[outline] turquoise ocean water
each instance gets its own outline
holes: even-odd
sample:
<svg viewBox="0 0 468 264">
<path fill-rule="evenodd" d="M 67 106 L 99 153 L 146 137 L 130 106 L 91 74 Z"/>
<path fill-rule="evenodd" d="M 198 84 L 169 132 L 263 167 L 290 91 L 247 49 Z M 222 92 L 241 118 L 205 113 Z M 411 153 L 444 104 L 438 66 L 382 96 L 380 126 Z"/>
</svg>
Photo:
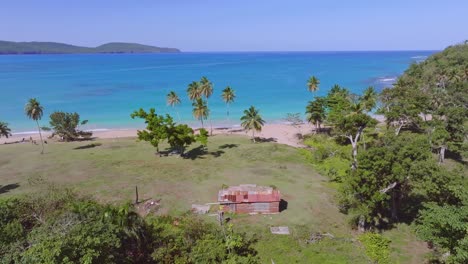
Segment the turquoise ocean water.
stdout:
<svg viewBox="0 0 468 264">
<path fill-rule="evenodd" d="M 177 118 L 176 110 L 166 106 L 165 95 L 171 90 L 176 91 L 182 99 L 182 104 L 177 108 L 183 122 L 198 126 L 191 113 L 191 103 L 186 96 L 186 87 L 191 81 L 199 80 L 201 76 L 207 76 L 214 84 L 214 93 L 209 101 L 213 123 L 219 126 L 226 124 L 226 107 L 221 98 L 221 90 L 228 85 L 235 89 L 237 97 L 235 103 L 230 106 L 231 125 L 238 123 L 243 110 L 253 105 L 260 109 L 262 116 L 269 122 L 280 122 L 288 112 L 304 114 L 305 104 L 314 96 L 306 90 L 306 81 L 311 74 L 317 76 L 321 82 L 317 96 L 324 96 L 333 84 L 339 84 L 358 94 L 368 86 L 373 85 L 379 90 L 390 85 L 411 63 L 423 60 L 434 51 L 388 51 L 384 52 L 267 52 L 211 53 L 149 54 L 91 54 L 69 55 L 8 55 L 0 56 L 0 95 L 2 99 L 0 105 L 0 121 L 8 122 L 14 133 L 34 130 L 35 124 L 26 118 L 22 109 L 29 97 L 37 97 L 45 108 L 45 114 L 41 122 L 44 126 L 48 124 L 48 116 L 53 110 L 77 111 L 83 119 L 89 119 L 88 129 L 138 128 L 143 126 L 142 121 L 130 119 L 130 113 L 142 107 L 146 109 L 154 106 L 159 113 L 168 113 Z"/>
</svg>

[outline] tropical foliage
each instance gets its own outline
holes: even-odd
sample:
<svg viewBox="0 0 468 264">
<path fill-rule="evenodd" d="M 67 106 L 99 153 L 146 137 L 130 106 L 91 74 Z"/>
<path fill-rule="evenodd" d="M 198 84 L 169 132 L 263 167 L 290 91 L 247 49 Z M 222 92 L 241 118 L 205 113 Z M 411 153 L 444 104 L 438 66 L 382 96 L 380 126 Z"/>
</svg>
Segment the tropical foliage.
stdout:
<svg viewBox="0 0 468 264">
<path fill-rule="evenodd" d="M 253 246 L 254 241 L 243 234 L 235 232 L 232 228 L 226 228 L 223 232 L 221 227 L 217 227 L 189 214 L 178 217 L 164 216 L 143 218 L 136 213 L 133 205 L 129 204 L 118 206 L 100 204 L 90 199 L 80 197 L 67 190 L 53 189 L 44 193 L 28 195 L 24 197 L 0 199 L 0 256 L 2 263 L 259 263 Z"/>
<path fill-rule="evenodd" d="M 81 138 L 89 138 L 92 136 L 92 132 L 88 131 L 83 131 L 79 129 L 79 125 L 84 125 L 88 123 L 88 120 L 80 121 L 80 116 L 77 112 L 71 113 L 58 111 L 54 112 L 50 115 L 50 125 L 53 130 L 52 136 L 56 135 L 60 137 L 65 141 L 72 141 L 77 140 Z"/>
<path fill-rule="evenodd" d="M 201 98 L 197 98 L 192 104 L 193 108 L 193 116 L 201 122 L 202 129 L 203 127 L 204 129 L 204 124 L 203 120 L 206 120 L 209 115 L 209 110 L 206 101 Z"/>
<path fill-rule="evenodd" d="M 171 91 L 166 95 L 167 105 L 174 107 L 180 104 L 181 104 L 181 100 L 177 94 L 173 91 Z M 177 110 L 177 113 L 179 121 L 180 121 L 180 116 Z"/>
<path fill-rule="evenodd" d="M 448 48 L 420 63 L 412 65 L 396 82 L 393 87 L 384 89 L 378 98 L 373 88 L 368 88 L 359 96 L 351 94 L 345 89 L 335 84 L 325 98 L 316 97 L 305 109 L 310 123 L 323 122 L 329 127 L 331 137 L 324 135 L 312 135 L 304 142 L 313 148 L 313 152 L 302 150 L 305 156 L 315 164 L 338 184 L 340 208 L 350 216 L 350 223 L 361 230 L 379 230 L 391 228 L 397 223 L 411 223 L 419 236 L 430 243 L 434 250 L 431 259 L 437 263 L 468 263 L 468 221 L 467 217 L 468 185 L 465 165 L 467 149 L 466 125 L 468 121 L 468 102 L 466 69 L 468 65 L 468 45 L 465 43 Z M 359 238 L 373 262 L 388 263 L 388 257 L 380 258 L 388 253 L 378 251 L 389 243 L 369 233 Z M 385 116 L 387 127 L 379 126 L 374 129 L 376 122 L 369 114 L 378 105 L 378 112 Z M 349 143 L 353 149 L 351 157 L 342 152 Z M 343 169 L 342 163 L 353 162 L 352 169 Z M 450 164 L 444 164 L 446 152 L 451 160 Z M 370 243 L 383 246 L 366 246 Z M 357 147 L 361 149 L 358 154 Z"/>
<path fill-rule="evenodd" d="M 2 122 L 0 120 L 0 137 L 3 137 L 1 136 L 8 138 L 10 135 L 11 137 L 11 130 L 8 126 L 8 123 Z"/>
<path fill-rule="evenodd" d="M 255 132 L 260 132 L 265 122 L 260 115 L 258 110 L 253 106 L 246 110 L 244 110 L 244 116 L 241 117 L 241 125 L 244 129 L 248 131 L 252 131 L 252 139 L 254 143 L 255 141 Z"/>
<path fill-rule="evenodd" d="M 319 88 L 319 86 L 320 82 L 318 78 L 314 76 L 311 76 L 308 81 L 307 83 L 307 87 L 310 92 L 316 92 Z"/>
<path fill-rule="evenodd" d="M 171 116 L 166 114 L 165 116 L 157 114 L 155 109 L 151 108 L 149 112 L 141 109 L 130 114 L 132 118 L 140 118 L 145 120 L 146 128 L 145 130 L 139 130 L 137 133 L 139 140 L 148 141 L 156 148 L 158 153 L 160 152 L 159 148 L 160 142 L 167 141 L 171 148 L 171 150 L 176 152 L 181 155 L 183 155 L 186 147 L 197 141 L 199 141 L 202 145 L 206 145 L 208 136 L 206 130 L 201 129 L 199 135 L 196 136 L 192 128 L 185 124 L 176 124 Z"/>
<path fill-rule="evenodd" d="M 222 90 L 222 95 L 221 95 L 224 102 L 226 103 L 227 107 L 227 116 L 229 119 L 229 107 L 231 103 L 233 103 L 236 97 L 235 92 L 230 86 L 227 86 L 226 88 Z"/>
<path fill-rule="evenodd" d="M 37 126 L 41 141 L 42 151 L 41 149 L 41 154 L 45 153 L 44 152 L 44 145 L 42 137 L 41 129 L 39 123 L 39 121 L 42 117 L 44 108 L 36 98 L 30 98 L 25 107 L 25 113 L 28 118 L 33 120 L 36 121 Z"/>
</svg>

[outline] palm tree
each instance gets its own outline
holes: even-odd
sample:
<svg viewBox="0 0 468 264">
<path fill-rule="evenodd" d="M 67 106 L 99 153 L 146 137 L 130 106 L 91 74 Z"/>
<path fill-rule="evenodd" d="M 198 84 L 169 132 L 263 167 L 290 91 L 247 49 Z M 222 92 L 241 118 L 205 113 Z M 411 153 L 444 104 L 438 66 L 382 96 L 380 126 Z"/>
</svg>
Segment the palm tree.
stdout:
<svg viewBox="0 0 468 264">
<path fill-rule="evenodd" d="M 188 85 L 187 92 L 188 96 L 190 100 L 194 101 L 199 98 L 201 97 L 200 87 L 200 83 L 194 81 Z"/>
<path fill-rule="evenodd" d="M 235 96 L 235 91 L 229 86 L 227 86 L 222 92 L 222 98 L 225 103 L 226 103 L 227 107 L 227 116 L 229 122 L 229 105 L 233 102 L 234 102 L 236 95 Z"/>
<path fill-rule="evenodd" d="M 44 146 L 40 127 L 38 121 L 42 118 L 43 112 L 43 106 L 41 106 L 39 101 L 35 98 L 31 98 L 28 102 L 25 107 L 25 112 L 28 118 L 33 120 L 36 121 L 41 141 L 42 149 L 41 154 L 45 153 L 44 152 Z"/>
<path fill-rule="evenodd" d="M 364 109 L 368 112 L 369 112 L 376 106 L 377 102 L 377 94 L 372 86 L 369 86 L 364 92 L 360 99 L 360 101 L 363 105 L 363 109 Z"/>
<path fill-rule="evenodd" d="M 180 104 L 181 102 L 181 101 L 179 97 L 174 91 L 170 91 L 167 95 L 167 105 L 172 106 L 170 107 L 175 107 L 175 106 Z M 180 121 L 180 116 L 178 110 L 177 112 L 176 110 L 179 121 Z"/>
<path fill-rule="evenodd" d="M 207 77 L 203 76 L 200 81 L 200 94 L 206 98 L 206 105 L 208 109 L 208 101 L 209 97 L 213 94 L 213 84 L 209 81 Z M 211 118 L 212 117 L 208 116 L 210 124 L 210 135 L 212 135 L 213 130 L 212 125 Z"/>
<path fill-rule="evenodd" d="M 252 138 L 254 143 L 255 141 L 255 131 L 260 132 L 265 122 L 260 115 L 258 110 L 253 106 L 251 106 L 248 110 L 244 110 L 244 116 L 242 116 L 240 120 L 242 121 L 241 125 L 246 131 L 251 130 L 252 132 Z"/>
<path fill-rule="evenodd" d="M 5 136 L 3 137 L 9 138 L 7 137 L 11 136 L 11 130 L 8 126 L 8 123 L 2 122 L 0 120 L 0 137 Z"/>
<path fill-rule="evenodd" d="M 314 93 L 319 89 L 319 85 L 320 83 L 319 79 L 314 76 L 311 76 L 308 81 L 307 84 L 308 89 L 309 91 Z"/>
<path fill-rule="evenodd" d="M 306 107 L 306 117 L 308 122 L 314 124 L 316 128 L 315 131 L 318 132 L 320 131 L 320 124 L 325 120 L 326 116 L 326 111 L 325 109 L 326 101 L 325 99 L 320 97 L 316 97 L 313 101 L 309 101 L 308 105 Z"/>
<path fill-rule="evenodd" d="M 202 128 L 204 128 L 204 124 L 203 122 L 204 118 L 206 120 L 209 115 L 209 110 L 205 101 L 201 98 L 197 98 L 192 104 L 193 108 L 193 116 L 201 122 Z"/>
</svg>

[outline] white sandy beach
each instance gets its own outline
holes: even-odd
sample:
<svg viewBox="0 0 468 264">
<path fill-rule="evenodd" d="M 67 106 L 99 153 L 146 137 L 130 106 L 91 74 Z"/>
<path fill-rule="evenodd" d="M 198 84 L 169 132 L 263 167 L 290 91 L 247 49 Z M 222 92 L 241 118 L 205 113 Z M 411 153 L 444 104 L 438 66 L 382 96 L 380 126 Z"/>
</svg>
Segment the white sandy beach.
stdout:
<svg viewBox="0 0 468 264">
<path fill-rule="evenodd" d="M 289 145 L 294 147 L 298 147 L 302 146 L 298 137 L 297 134 L 308 134 L 312 132 L 314 128 L 314 126 L 310 124 L 304 124 L 296 127 L 286 124 L 265 124 L 260 133 L 255 133 L 255 136 L 268 141 Z M 102 138 L 115 138 L 136 137 L 137 129 L 118 129 L 114 130 L 93 131 L 93 137 Z M 30 137 L 39 143 L 39 133 L 33 134 L 15 134 L 8 138 L 0 137 L 0 144 L 9 143 L 23 140 L 28 141 Z M 250 137 L 252 132 L 247 132 L 238 127 L 232 128 L 213 128 L 213 134 L 216 135 L 222 134 L 227 135 L 244 135 Z M 52 141 L 47 138 L 52 133 L 48 132 L 42 132 L 44 140 Z M 207 130 L 209 130 L 208 126 Z"/>
</svg>

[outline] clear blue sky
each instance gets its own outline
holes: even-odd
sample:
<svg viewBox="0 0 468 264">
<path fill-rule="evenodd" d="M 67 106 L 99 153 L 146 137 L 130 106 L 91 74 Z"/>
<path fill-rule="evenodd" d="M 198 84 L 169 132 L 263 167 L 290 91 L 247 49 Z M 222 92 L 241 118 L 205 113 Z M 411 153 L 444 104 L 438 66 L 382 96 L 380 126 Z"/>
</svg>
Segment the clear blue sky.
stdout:
<svg viewBox="0 0 468 264">
<path fill-rule="evenodd" d="M 160 46 L 176 47 L 186 51 L 288 51 L 321 50 L 419 50 L 424 49 L 435 50 L 442 49 L 448 45 L 468 39 L 468 0 L 462 0 L 345 0 L 314 1 L 309 0 L 96 0 L 0 0 L 0 39 L 18 41 L 54 41 L 87 46 L 93 46 L 112 41 L 136 42 Z"/>
</svg>

